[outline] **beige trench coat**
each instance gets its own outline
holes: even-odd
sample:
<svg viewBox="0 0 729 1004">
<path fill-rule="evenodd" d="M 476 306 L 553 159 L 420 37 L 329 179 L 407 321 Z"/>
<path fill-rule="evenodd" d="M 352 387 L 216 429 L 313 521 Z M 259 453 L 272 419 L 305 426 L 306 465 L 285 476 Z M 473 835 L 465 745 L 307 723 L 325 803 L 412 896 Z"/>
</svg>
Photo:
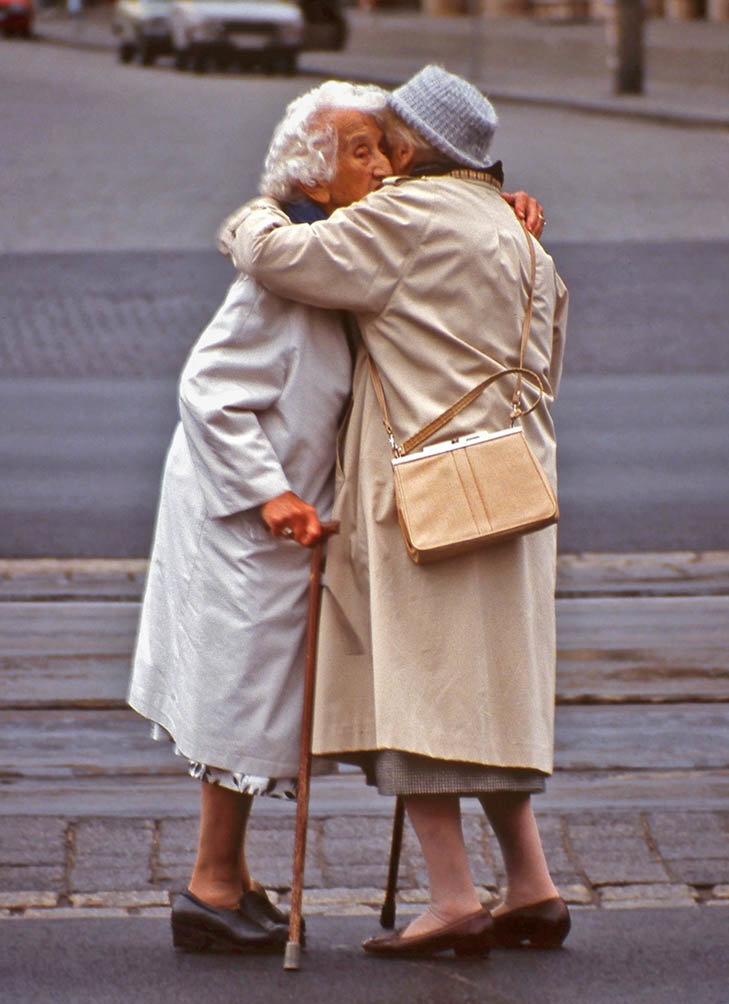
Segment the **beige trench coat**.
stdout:
<svg viewBox="0 0 729 1004">
<path fill-rule="evenodd" d="M 366 366 L 361 358 L 355 370 L 353 404 L 336 492 L 334 516 L 341 520 L 341 534 L 330 542 L 321 623 L 314 747 L 317 753 L 393 748 L 439 758 L 551 771 L 553 758 L 556 532 L 555 527 L 475 553 L 422 567 L 410 562 L 396 520 L 390 452 Z M 394 180 L 360 202 L 312 226 L 291 227 L 269 202 L 254 203 L 236 235 L 232 250 L 235 263 L 278 294 L 318 306 L 354 310 L 367 347 L 379 368 L 396 436 L 403 441 L 497 367 L 517 364 L 521 323 L 527 301 L 529 258 L 525 234 L 491 180 L 443 176 Z M 534 313 L 525 364 L 539 373 L 547 390 L 543 404 L 523 422 L 527 439 L 556 484 L 556 446 L 551 410 L 561 371 L 568 296 L 549 256 L 538 245 Z M 438 437 L 507 427 L 511 385 L 503 379 L 459 416 Z"/>
</svg>

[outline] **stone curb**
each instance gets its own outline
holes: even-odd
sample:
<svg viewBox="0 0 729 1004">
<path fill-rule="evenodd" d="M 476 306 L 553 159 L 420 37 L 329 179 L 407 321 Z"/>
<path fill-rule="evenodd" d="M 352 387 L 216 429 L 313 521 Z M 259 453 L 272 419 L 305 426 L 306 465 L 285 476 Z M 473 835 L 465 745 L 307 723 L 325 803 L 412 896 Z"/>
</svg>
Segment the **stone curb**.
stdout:
<svg viewBox="0 0 729 1004">
<path fill-rule="evenodd" d="M 138 905 L 129 901 L 129 894 L 119 894 L 118 903 L 113 903 L 114 895 L 106 892 L 105 902 L 68 905 L 48 902 L 52 894 L 28 893 L 28 903 L 16 902 L 11 906 L 0 906 L 0 919 L 28 920 L 33 919 L 55 920 L 80 918 L 139 917 L 151 917 L 168 918 L 170 905 Z M 653 886 L 644 887 L 632 886 L 628 887 L 610 887 L 611 896 L 600 904 L 576 902 L 566 898 L 572 912 L 580 912 L 584 910 L 688 909 L 699 910 L 729 907 L 729 897 L 715 896 L 700 901 L 692 896 L 690 887 L 670 886 L 664 888 Z M 350 900 L 327 904 L 312 902 L 304 895 L 304 911 L 306 915 L 327 917 L 366 916 L 379 919 L 380 906 L 358 899 L 355 891 Z M 397 902 L 397 917 L 413 916 L 422 911 L 423 903 Z"/>
<path fill-rule="evenodd" d="M 558 572 L 564 590 L 569 593 L 587 588 L 629 588 L 637 596 L 646 590 L 655 591 L 656 583 L 671 584 L 679 594 L 687 585 L 698 584 L 703 593 L 729 593 L 729 551 L 677 551 L 622 553 L 597 552 L 563 553 L 558 554 Z M 148 558 L 100 558 L 79 557 L 57 558 L 0 558 L 0 585 L 24 584 L 32 589 L 34 583 L 40 583 L 45 590 L 51 584 L 60 587 L 64 585 L 87 586 L 91 589 L 98 583 L 141 583 L 147 573 Z"/>
<path fill-rule="evenodd" d="M 489 99 L 496 103 L 534 106 L 595 116 L 647 121 L 658 124 L 697 129 L 729 130 L 729 117 L 671 110 L 667 108 L 655 108 L 627 107 L 614 102 L 556 96 L 516 91 L 502 91 L 490 89 L 488 93 Z M 392 89 L 403 83 L 403 77 L 359 74 L 354 72 L 347 74 L 346 79 L 356 83 L 374 83 L 386 89 Z M 341 79 L 340 75 L 332 70 L 307 66 L 306 73 L 327 78 Z"/>
</svg>

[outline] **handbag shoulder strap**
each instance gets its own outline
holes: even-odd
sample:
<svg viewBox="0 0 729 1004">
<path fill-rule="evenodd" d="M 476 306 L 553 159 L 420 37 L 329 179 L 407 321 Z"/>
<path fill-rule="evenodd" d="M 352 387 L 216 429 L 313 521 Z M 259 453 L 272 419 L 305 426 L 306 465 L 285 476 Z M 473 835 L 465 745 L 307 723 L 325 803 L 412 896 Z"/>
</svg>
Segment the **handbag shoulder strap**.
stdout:
<svg viewBox="0 0 729 1004">
<path fill-rule="evenodd" d="M 483 380 L 442 413 L 400 445 L 396 441 L 391 425 L 383 388 L 377 368 L 370 355 L 366 352 L 369 370 L 375 393 L 383 415 L 383 421 L 394 456 L 401 456 L 413 451 L 477 398 L 489 385 L 508 375 L 516 374 L 516 381 L 510 416 L 512 422 L 531 413 L 539 404 L 543 395 L 543 386 L 539 375 L 523 366 L 530 332 L 536 269 L 536 257 L 533 244 L 533 239 L 522 221 L 522 227 L 527 238 L 530 257 L 530 280 L 528 300 L 521 331 L 519 366 L 502 369 Z M 522 376 L 535 384 L 539 393 L 535 402 L 525 411 L 521 404 L 521 390 Z"/>
<path fill-rule="evenodd" d="M 529 290 L 527 304 L 522 324 L 520 346 L 519 369 L 523 369 L 531 325 L 534 290 L 536 278 L 536 257 L 533 238 L 526 227 L 524 221 L 520 220 L 527 242 L 530 259 L 530 267 Z M 512 399 L 512 420 L 528 412 L 521 411 L 521 374 L 518 374 Z"/>
</svg>

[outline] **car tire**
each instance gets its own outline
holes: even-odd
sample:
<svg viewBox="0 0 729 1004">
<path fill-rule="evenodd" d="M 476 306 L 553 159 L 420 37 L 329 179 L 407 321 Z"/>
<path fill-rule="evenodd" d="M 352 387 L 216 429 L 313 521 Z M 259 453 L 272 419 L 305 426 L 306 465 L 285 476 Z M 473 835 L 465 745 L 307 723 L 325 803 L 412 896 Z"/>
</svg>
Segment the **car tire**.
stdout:
<svg viewBox="0 0 729 1004">
<path fill-rule="evenodd" d="M 135 47 L 133 43 L 127 42 L 123 42 L 119 44 L 117 52 L 119 61 L 122 63 L 127 64 L 133 60 L 135 53 Z"/>
<path fill-rule="evenodd" d="M 154 64 L 155 60 L 155 54 L 153 49 L 148 40 L 144 38 L 139 38 L 137 42 L 136 53 L 138 63 L 142 66 L 150 66 Z"/>
<path fill-rule="evenodd" d="M 267 53 L 264 58 L 263 69 L 266 74 L 270 75 L 278 73 L 288 76 L 295 75 L 297 68 L 298 50 L 287 50 Z"/>
<path fill-rule="evenodd" d="M 204 74 L 208 68 L 208 61 L 207 54 L 202 50 L 196 47 L 192 49 L 189 61 L 191 70 L 197 74 Z"/>
<path fill-rule="evenodd" d="M 280 63 L 283 74 L 289 76 L 295 75 L 297 71 L 298 54 L 299 56 L 298 50 L 292 50 L 281 55 Z"/>
</svg>

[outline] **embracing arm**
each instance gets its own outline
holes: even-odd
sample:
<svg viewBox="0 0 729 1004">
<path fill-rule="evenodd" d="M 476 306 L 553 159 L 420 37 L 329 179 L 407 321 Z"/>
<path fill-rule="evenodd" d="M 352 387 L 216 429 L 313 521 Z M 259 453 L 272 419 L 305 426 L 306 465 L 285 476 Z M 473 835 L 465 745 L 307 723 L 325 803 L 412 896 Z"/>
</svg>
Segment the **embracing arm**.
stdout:
<svg viewBox="0 0 729 1004">
<path fill-rule="evenodd" d="M 286 225 L 290 222 L 273 199 L 263 197 L 238 208 L 223 222 L 217 236 L 218 247 L 221 253 L 232 257 L 237 268 L 241 268 L 235 261 L 235 241 L 237 231 L 243 222 L 254 208 L 267 206 L 276 216 L 278 225 Z M 502 192 L 503 198 L 534 237 L 540 240 L 546 221 L 543 206 L 525 191 L 521 190 L 512 193 Z"/>
<path fill-rule="evenodd" d="M 323 308 L 348 310 L 365 313 L 377 313 L 384 308 L 399 280 L 403 263 L 417 246 L 428 217 L 423 213 L 421 225 L 415 223 L 396 192 L 382 190 L 347 208 L 338 210 L 327 220 L 309 225 L 292 226 L 273 200 L 262 198 L 250 203 L 229 220 L 219 235 L 220 248 L 230 255 L 237 269 L 252 276 L 278 295 Z"/>
<path fill-rule="evenodd" d="M 561 379 L 566 335 L 569 298 L 567 288 L 559 275 L 555 274 L 555 308 L 552 337 L 552 350 L 550 364 L 550 383 L 554 396 L 556 397 Z"/>
</svg>

